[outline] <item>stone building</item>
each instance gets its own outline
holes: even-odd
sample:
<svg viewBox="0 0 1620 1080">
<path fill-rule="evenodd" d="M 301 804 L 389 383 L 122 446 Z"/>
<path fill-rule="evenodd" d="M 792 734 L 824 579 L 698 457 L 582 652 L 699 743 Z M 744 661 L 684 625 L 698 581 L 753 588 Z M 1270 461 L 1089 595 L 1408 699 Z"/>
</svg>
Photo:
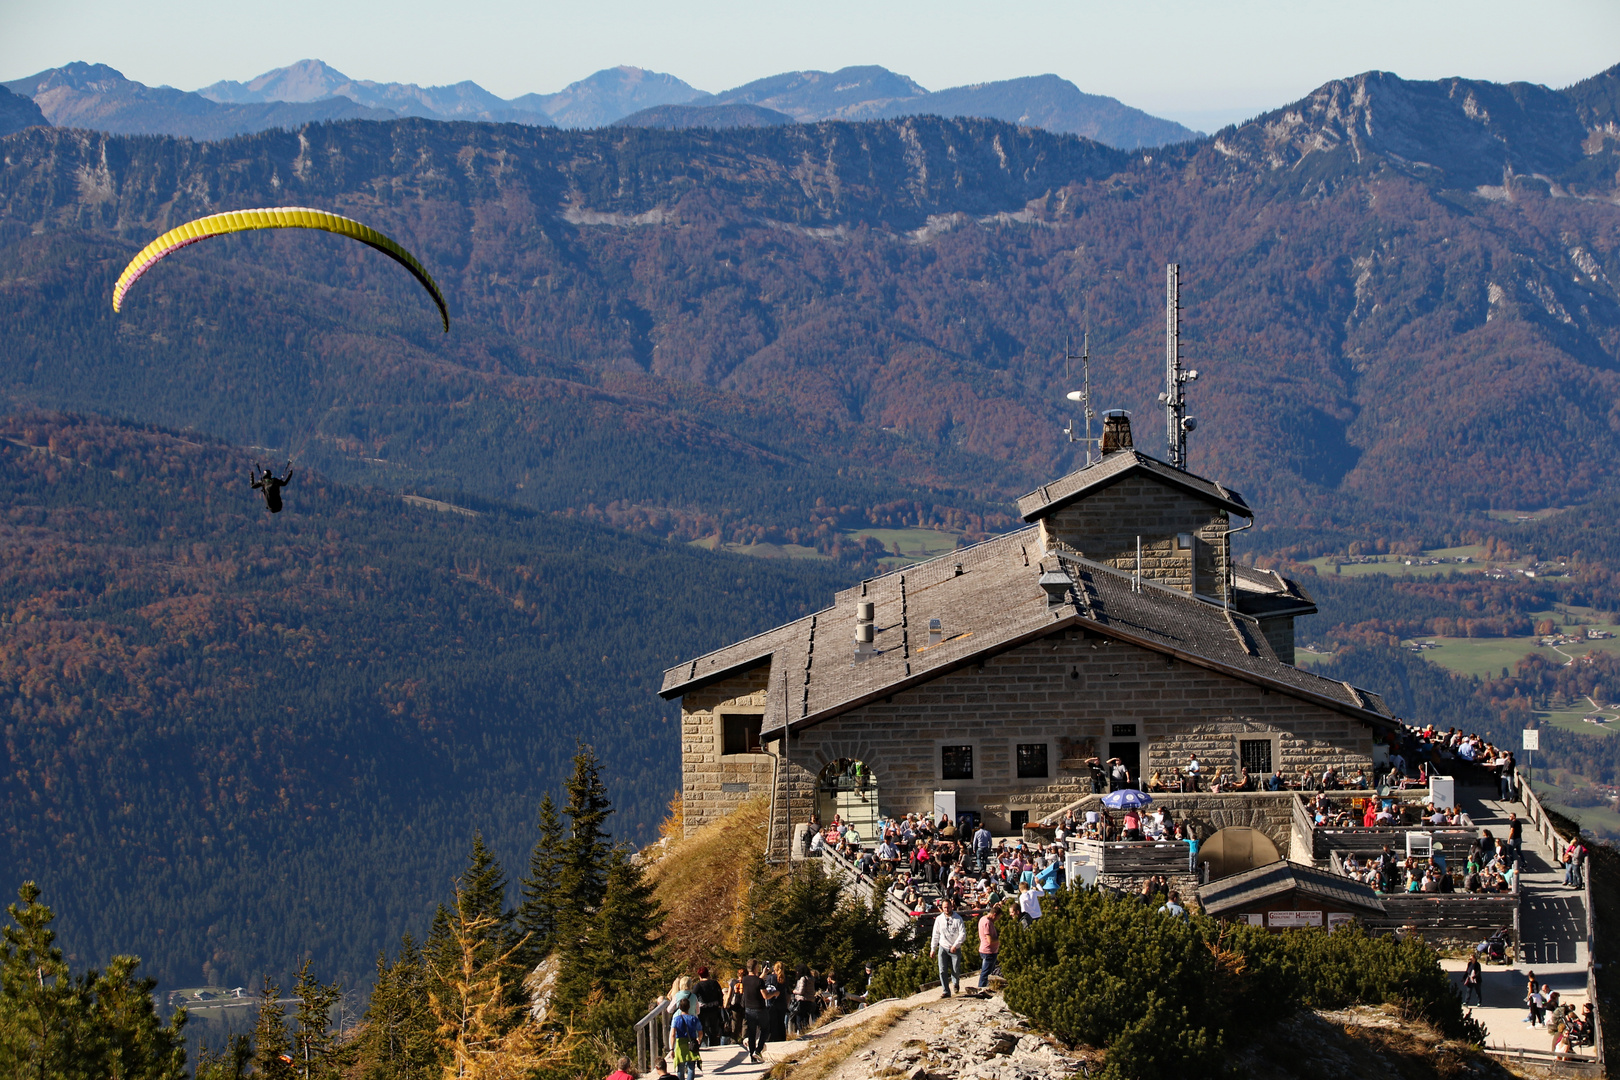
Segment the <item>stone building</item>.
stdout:
<svg viewBox="0 0 1620 1080">
<path fill-rule="evenodd" d="M 825 823 L 835 811 L 858 821 L 943 807 L 1004 833 L 1071 803 L 1092 790 L 1088 759 L 1121 757 L 1135 778 L 1183 766 L 1196 753 L 1203 775 L 1282 772 L 1289 780 L 1333 766 L 1345 774 L 1372 767 L 1375 743 L 1397 723 L 1378 695 L 1295 668 L 1293 619 L 1317 610 L 1297 584 L 1269 571 L 1236 566 L 1231 557 L 1232 517 L 1253 519 L 1240 494 L 1134 450 L 1126 418 L 1110 416 L 1101 459 L 1031 493 L 1017 502 L 1027 528 L 865 581 L 838 593 L 828 608 L 667 670 L 660 693 L 681 700 L 684 817 L 689 832 L 753 797 L 770 796 L 775 838 L 816 811 Z"/>
</svg>

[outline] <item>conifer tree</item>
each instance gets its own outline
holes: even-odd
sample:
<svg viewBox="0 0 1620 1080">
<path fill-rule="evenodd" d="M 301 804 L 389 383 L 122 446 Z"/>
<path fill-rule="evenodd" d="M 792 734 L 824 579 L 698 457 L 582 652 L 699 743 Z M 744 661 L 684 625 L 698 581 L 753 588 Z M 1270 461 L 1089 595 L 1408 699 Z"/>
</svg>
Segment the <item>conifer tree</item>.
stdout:
<svg viewBox="0 0 1620 1080">
<path fill-rule="evenodd" d="M 574 771 L 567 784 L 568 800 L 564 811 L 570 831 L 562 846 L 562 861 L 558 877 L 560 892 L 568 901 L 558 912 L 557 927 L 558 946 L 566 966 L 574 966 L 587 960 L 591 925 L 603 900 L 612 853 L 612 845 L 604 823 L 613 809 L 600 778 L 599 762 L 590 746 L 581 745 L 574 759 Z"/>
<path fill-rule="evenodd" d="M 77 1076 L 88 1072 L 93 1060 L 81 1019 L 86 1005 L 81 988 L 74 983 L 50 925 L 55 917 L 50 908 L 38 902 L 41 890 L 30 880 L 18 889 L 19 902 L 7 906 L 13 925 L 5 926 L 0 951 L 0 1076 Z"/>
<path fill-rule="evenodd" d="M 223 1050 L 216 1053 L 205 1044 L 200 1048 L 195 1071 L 195 1080 L 247 1080 L 252 1062 L 252 1041 L 245 1033 L 229 1037 Z"/>
<path fill-rule="evenodd" d="M 186 1018 L 183 1009 L 167 1024 L 160 1023 L 150 994 L 156 981 L 135 976 L 139 961 L 132 957 L 115 957 L 105 972 L 88 971 L 74 979 L 50 928 L 55 913 L 39 901 L 40 889 L 31 881 L 19 888 L 19 902 L 8 907 L 12 922 L 0 935 L 0 1076 L 45 1077 L 54 1080 L 178 1080 L 186 1074 L 182 1031 Z"/>
<path fill-rule="evenodd" d="M 397 960 L 390 966 L 385 953 L 378 958 L 376 980 L 365 1014 L 365 1024 L 357 1041 L 358 1074 L 362 1080 L 429 1080 L 442 1072 L 435 1034 L 437 1023 L 429 1002 L 429 982 L 421 951 L 408 934 L 402 940 Z"/>
<path fill-rule="evenodd" d="M 597 988 L 609 994 L 651 976 L 658 956 L 658 935 L 662 914 L 651 884 L 647 881 L 640 867 L 631 862 L 625 849 L 615 848 L 611 852 L 603 901 L 598 911 L 592 928 L 589 957 Z"/>
<path fill-rule="evenodd" d="M 334 1039 L 329 1030 L 331 1007 L 341 999 L 342 993 L 338 986 L 323 984 L 311 974 L 312 962 L 307 958 L 299 970 L 294 992 L 300 1003 L 294 1017 L 297 1025 L 293 1038 L 293 1059 L 295 1072 L 305 1080 L 333 1075 L 335 1071 L 329 1059 Z"/>
<path fill-rule="evenodd" d="M 530 856 L 528 873 L 521 881 L 521 900 L 516 917 L 516 931 L 524 940 L 516 955 L 525 971 L 532 971 L 556 946 L 558 914 L 567 904 L 561 889 L 561 882 L 566 832 L 551 796 L 548 792 L 543 797 L 539 807 L 537 824 L 538 836 Z"/>
<path fill-rule="evenodd" d="M 481 962 L 486 963 L 511 949 L 514 912 L 505 907 L 507 881 L 500 863 L 484 843 L 481 832 L 475 832 L 467 866 L 459 881 L 456 904 L 462 926 L 478 924 L 482 937 L 478 944 Z"/>
<path fill-rule="evenodd" d="M 279 1001 L 280 988 L 266 973 L 263 977 L 260 1005 L 253 1034 L 253 1075 L 264 1080 L 295 1080 L 296 1075 L 291 1065 L 291 1046 L 285 1024 L 283 1005 Z"/>
</svg>

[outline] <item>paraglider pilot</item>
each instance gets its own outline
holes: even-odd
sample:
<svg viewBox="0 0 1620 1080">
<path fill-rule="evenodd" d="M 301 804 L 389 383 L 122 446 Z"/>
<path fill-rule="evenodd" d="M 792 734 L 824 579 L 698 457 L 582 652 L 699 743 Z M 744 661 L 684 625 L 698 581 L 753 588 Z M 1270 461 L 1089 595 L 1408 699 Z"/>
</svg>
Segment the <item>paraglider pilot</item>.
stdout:
<svg viewBox="0 0 1620 1080">
<path fill-rule="evenodd" d="M 272 513 L 278 513 L 283 509 L 280 489 L 290 483 L 292 472 L 290 459 L 287 464 L 285 476 L 279 478 L 261 465 L 250 471 L 251 488 L 262 491 L 267 508 Z"/>
</svg>

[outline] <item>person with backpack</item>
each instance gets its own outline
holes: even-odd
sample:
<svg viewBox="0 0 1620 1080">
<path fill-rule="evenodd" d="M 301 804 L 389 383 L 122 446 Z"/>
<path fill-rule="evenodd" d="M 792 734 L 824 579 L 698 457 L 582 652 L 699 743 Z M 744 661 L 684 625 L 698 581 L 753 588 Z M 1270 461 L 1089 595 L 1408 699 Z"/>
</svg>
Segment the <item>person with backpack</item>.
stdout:
<svg viewBox="0 0 1620 1080">
<path fill-rule="evenodd" d="M 1585 849 L 1580 837 L 1576 836 L 1569 843 L 1565 851 L 1565 864 L 1564 885 L 1580 890 L 1583 886 L 1582 867 L 1585 856 Z"/>
<path fill-rule="evenodd" d="M 670 1037 L 678 1080 L 695 1080 L 701 1059 L 700 1049 L 703 1031 L 701 1022 L 691 1011 L 692 1001 L 689 995 L 680 1000 L 671 1025 Z"/>
</svg>

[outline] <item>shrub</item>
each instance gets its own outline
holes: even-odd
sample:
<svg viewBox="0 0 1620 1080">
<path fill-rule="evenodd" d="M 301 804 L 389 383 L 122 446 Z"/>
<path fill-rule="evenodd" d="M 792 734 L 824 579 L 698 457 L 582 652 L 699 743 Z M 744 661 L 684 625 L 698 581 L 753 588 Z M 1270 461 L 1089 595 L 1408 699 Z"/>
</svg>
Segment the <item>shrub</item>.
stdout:
<svg viewBox="0 0 1620 1080">
<path fill-rule="evenodd" d="M 1026 928 L 1014 923 L 1004 928 L 1002 952 L 1008 1006 L 1061 1039 L 1109 1050 L 1104 1075 L 1112 1080 L 1212 1077 L 1224 1074 L 1229 1033 L 1260 1018 L 1282 1019 L 1299 1007 L 1338 1008 L 1354 1004 L 1394 1004 L 1406 1015 L 1427 1020 L 1449 1037 L 1478 1041 L 1483 1032 L 1464 1018 L 1459 994 L 1438 964 L 1435 952 L 1420 940 L 1368 936 L 1360 927 L 1271 933 L 1261 928 L 1161 915 L 1154 906 L 1093 891 L 1064 891 L 1043 900 L 1044 916 Z M 895 979 L 921 968 L 897 969 Z"/>
</svg>

